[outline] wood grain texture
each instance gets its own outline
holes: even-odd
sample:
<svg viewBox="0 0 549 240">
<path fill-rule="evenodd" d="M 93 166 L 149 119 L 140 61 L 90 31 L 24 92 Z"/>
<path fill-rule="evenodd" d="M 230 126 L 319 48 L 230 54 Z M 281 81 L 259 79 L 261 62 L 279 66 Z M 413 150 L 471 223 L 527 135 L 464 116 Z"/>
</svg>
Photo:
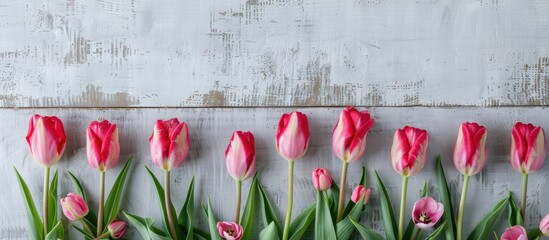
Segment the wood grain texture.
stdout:
<svg viewBox="0 0 549 240">
<path fill-rule="evenodd" d="M 142 0 L 79 0 L 29 1 L 8 0 L 0 2 L 0 107 L 117 107 L 288 106 L 340 106 L 348 104 L 362 106 L 499 106 L 520 105 L 541 106 L 549 104 L 549 17 L 549 2 L 540 0 L 511 1 L 483 0 L 452 1 L 358 0 L 336 2 L 327 0 L 278 1 L 274 0 L 203 1 L 167 0 L 159 2 Z"/>
<path fill-rule="evenodd" d="M 96 119 L 107 119 L 119 125 L 122 159 L 130 155 L 135 155 L 135 163 L 130 171 L 129 183 L 122 208 L 126 211 L 151 216 L 161 223 L 159 204 L 143 165 L 151 166 L 158 175 L 162 173 L 150 163 L 148 139 L 155 119 L 177 117 L 187 122 L 190 130 L 191 144 L 189 159 L 180 169 L 173 171 L 173 199 L 177 208 L 181 207 L 191 176 L 195 175 L 197 185 L 196 192 L 197 220 L 199 224 L 204 225 L 203 215 L 198 206 L 210 198 L 219 219 L 232 219 L 235 187 L 231 178 L 227 173 L 223 154 L 233 130 L 250 130 L 255 134 L 256 140 L 258 169 L 261 173 L 261 179 L 277 208 L 280 217 L 286 208 L 287 163 L 275 151 L 274 142 L 278 118 L 286 109 L 277 108 L 235 109 L 210 109 L 183 108 L 179 109 L 120 109 L 116 110 L 76 109 L 0 110 L 0 120 L 4 129 L 0 133 L 0 180 L 1 184 L 0 207 L 4 212 L 0 217 L 0 239 L 27 239 L 25 211 L 12 166 L 20 170 L 27 181 L 34 196 L 39 199 L 41 195 L 42 168 L 31 160 L 24 138 L 29 117 L 35 113 L 57 115 L 63 120 L 68 138 L 66 150 L 60 162 L 54 168 L 60 171 L 59 195 L 64 195 L 74 190 L 65 171 L 70 170 L 83 180 L 93 199 L 97 199 L 99 174 L 87 165 L 85 149 L 85 130 L 88 123 Z M 434 171 L 434 157 L 441 153 L 445 165 L 453 200 L 457 204 L 463 179 L 454 168 L 451 158 L 459 124 L 464 121 L 476 121 L 486 126 L 488 131 L 488 163 L 484 171 L 471 179 L 467 203 L 465 231 L 469 232 L 494 203 L 505 196 L 508 191 L 520 191 L 521 175 L 513 170 L 508 160 L 512 124 L 518 121 L 532 122 L 549 129 L 548 107 L 522 108 L 450 108 L 438 109 L 418 107 L 406 108 L 384 108 L 370 108 L 376 123 L 369 135 L 365 157 L 350 166 L 348 187 L 353 188 L 358 181 L 361 166 L 367 166 L 369 170 L 377 169 L 384 180 L 393 199 L 397 201 L 400 191 L 401 177 L 392 170 L 390 163 L 390 148 L 394 130 L 407 124 L 427 129 L 431 138 L 425 169 L 419 174 L 410 178 L 407 217 L 420 192 L 420 188 L 425 180 L 430 181 L 430 192 L 436 196 L 438 191 Z M 301 110 L 309 116 L 312 135 L 309 150 L 303 159 L 296 162 L 294 216 L 315 199 L 310 177 L 312 170 L 317 167 L 327 167 L 336 179 L 340 178 L 341 162 L 331 152 L 331 130 L 338 118 L 341 108 L 307 108 Z M 543 214 L 549 213 L 549 204 L 545 193 L 549 192 L 549 163 L 545 165 L 540 171 L 530 176 L 526 224 L 527 228 L 536 227 Z M 378 230 L 382 229 L 378 190 L 374 186 L 370 203 L 362 222 Z M 121 166 L 107 172 L 107 186 L 111 185 Z M 246 193 L 251 181 L 245 181 L 243 189 Z M 499 234 L 506 223 L 502 219 L 498 229 Z M 132 227 L 129 235 L 135 237 L 137 233 Z M 71 230 L 69 237 L 74 240 L 75 235 Z M 373 183 L 373 177 L 369 176 L 369 183 Z"/>
</svg>

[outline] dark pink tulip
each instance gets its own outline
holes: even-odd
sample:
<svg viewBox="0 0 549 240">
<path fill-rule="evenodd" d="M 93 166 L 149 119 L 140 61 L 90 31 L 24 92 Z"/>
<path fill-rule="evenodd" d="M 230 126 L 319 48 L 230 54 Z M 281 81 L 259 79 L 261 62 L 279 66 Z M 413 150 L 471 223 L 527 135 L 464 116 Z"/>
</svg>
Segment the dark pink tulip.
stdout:
<svg viewBox="0 0 549 240">
<path fill-rule="evenodd" d="M 523 227 L 519 225 L 515 225 L 515 226 L 508 228 L 505 231 L 502 235 L 500 239 L 501 240 L 528 240 L 527 233 L 524 227 Z"/>
<path fill-rule="evenodd" d="M 246 180 L 254 174 L 256 164 L 255 159 L 255 150 L 254 137 L 251 132 L 247 132 L 235 131 L 226 150 L 225 154 L 228 172 L 235 180 L 239 181 Z"/>
<path fill-rule="evenodd" d="M 332 132 L 332 149 L 335 155 L 340 159 L 347 162 L 354 162 L 361 158 L 365 150 L 366 144 L 366 138 L 367 134 L 374 124 L 374 119 L 370 117 L 369 112 L 365 110 L 359 111 L 354 108 L 349 106 L 341 112 L 340 117 Z"/>
<path fill-rule="evenodd" d="M 421 171 L 425 164 L 429 140 L 429 136 L 426 130 L 408 126 L 406 126 L 402 129 L 397 129 L 394 135 L 393 144 L 391 150 L 392 165 L 395 171 L 404 176 L 411 176 Z"/>
<path fill-rule="evenodd" d="M 28 131 L 26 138 L 31 154 L 34 160 L 45 167 L 49 167 L 57 163 L 64 151 L 66 143 L 66 137 L 63 125 L 60 119 L 55 116 L 42 116 L 35 114 L 30 119 Z"/>
<path fill-rule="evenodd" d="M 542 166 L 545 160 L 547 149 L 545 134 L 543 128 L 529 124 L 524 124 L 519 122 L 514 125 L 512 132 L 511 159 L 511 164 L 516 171 L 523 173 L 530 173 L 539 170 Z"/>
<path fill-rule="evenodd" d="M 218 232 L 221 237 L 227 240 L 240 240 L 242 237 L 243 230 L 241 226 L 241 225 L 238 224 L 233 222 L 228 222 L 222 221 L 224 222 L 218 222 L 217 225 Z"/>
<path fill-rule="evenodd" d="M 437 202 L 431 197 L 423 197 L 415 202 L 413 209 L 412 216 L 415 225 L 419 228 L 425 230 L 431 228 L 440 220 L 442 216 L 444 211 L 444 207 L 442 203 Z"/>
<path fill-rule="evenodd" d="M 309 129 L 308 119 L 306 115 L 300 112 L 295 111 L 289 114 L 283 114 L 280 119 L 276 137 L 276 148 L 279 154 L 288 161 L 293 161 L 302 157 L 305 153 L 308 147 L 310 134 Z"/>
<path fill-rule="evenodd" d="M 370 196 L 370 192 L 371 192 L 369 188 L 365 188 L 364 186 L 360 185 L 359 185 L 353 190 L 352 194 L 351 199 L 354 203 L 358 203 L 361 199 L 363 196 L 364 198 L 364 204 L 366 204 L 369 202 Z"/>
<path fill-rule="evenodd" d="M 115 220 L 108 225 L 108 231 L 110 232 L 110 236 L 115 239 L 118 239 L 122 237 L 126 234 L 127 231 L 126 222 L 119 220 Z"/>
<path fill-rule="evenodd" d="M 328 170 L 324 168 L 316 168 L 312 173 L 312 177 L 314 188 L 321 191 L 325 191 L 329 189 L 331 189 L 330 188 L 332 184 L 332 179 Z"/>
<path fill-rule="evenodd" d="M 112 124 L 105 120 L 100 122 L 96 121 L 91 122 L 87 130 L 87 155 L 89 164 L 94 168 L 103 172 L 113 168 L 118 164 L 120 156 L 120 147 L 118 133 L 118 129 L 116 124 Z"/>
<path fill-rule="evenodd" d="M 465 175 L 471 176 L 480 172 L 486 164 L 487 158 L 486 142 L 487 134 L 486 128 L 476 123 L 465 122 L 460 127 L 454 151 L 454 165 L 459 172 Z"/>
<path fill-rule="evenodd" d="M 75 193 L 69 193 L 65 198 L 61 198 L 60 200 L 60 204 L 65 217 L 72 221 L 77 221 L 79 220 L 88 214 L 89 210 L 87 204 L 81 196 Z"/>
<path fill-rule="evenodd" d="M 173 118 L 168 120 L 157 120 L 155 124 L 153 133 L 149 139 L 152 162 L 155 166 L 168 171 L 176 168 L 182 165 L 185 161 L 188 155 L 190 143 L 188 128 L 185 122 L 179 122 L 177 118 Z"/>
</svg>

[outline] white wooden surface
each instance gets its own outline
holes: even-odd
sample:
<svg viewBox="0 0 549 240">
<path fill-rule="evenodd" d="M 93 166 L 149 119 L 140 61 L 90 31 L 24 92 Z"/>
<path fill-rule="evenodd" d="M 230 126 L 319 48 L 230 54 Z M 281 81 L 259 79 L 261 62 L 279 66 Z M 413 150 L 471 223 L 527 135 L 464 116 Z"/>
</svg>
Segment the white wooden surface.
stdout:
<svg viewBox="0 0 549 240">
<path fill-rule="evenodd" d="M 123 207 L 125 211 L 152 216 L 160 223 L 159 207 L 153 188 L 145 171 L 144 165 L 152 167 L 158 174 L 162 174 L 150 162 L 148 140 L 154 121 L 158 118 L 178 117 L 188 123 L 191 135 L 191 148 L 189 158 L 183 167 L 173 172 L 173 199 L 179 209 L 183 201 L 189 180 L 194 174 L 197 182 L 196 205 L 203 204 L 210 197 L 219 218 L 232 220 L 235 185 L 226 171 L 223 153 L 233 130 L 251 130 L 256 137 L 258 169 L 262 172 L 261 179 L 281 215 L 286 208 L 287 162 L 278 156 L 274 147 L 274 142 L 278 118 L 282 113 L 292 109 L 226 109 L 215 108 L 211 109 L 120 109 L 116 110 L 82 109 L 0 110 L 0 120 L 4 130 L 0 132 L 0 155 L 3 162 L 0 166 L 2 189 L 0 204 L 3 213 L 0 217 L 0 239 L 27 239 L 25 211 L 13 171 L 12 165 L 21 170 L 34 196 L 41 197 L 42 168 L 31 160 L 24 140 L 28 118 L 34 113 L 58 115 L 64 122 L 68 137 L 67 147 L 64 156 L 56 167 L 61 171 L 59 194 L 63 195 L 74 190 L 65 172 L 69 169 L 82 179 L 93 199 L 97 199 L 98 173 L 90 168 L 85 157 L 85 130 L 88 123 L 94 119 L 105 118 L 119 125 L 122 156 L 135 155 L 135 163 L 130 173 L 128 189 Z M 451 158 L 459 124 L 464 121 L 477 121 L 488 128 L 488 164 L 482 173 L 472 178 L 468 195 L 465 226 L 465 232 L 469 231 L 495 202 L 504 197 L 508 191 L 519 191 L 521 175 L 515 172 L 509 163 L 510 131 L 514 122 L 519 121 L 533 122 L 549 129 L 548 108 L 540 107 L 524 108 L 426 108 L 422 107 L 400 108 L 370 108 L 376 124 L 369 135 L 365 157 L 359 162 L 353 163 L 349 169 L 349 188 L 354 187 L 360 176 L 360 166 L 367 166 L 369 170 L 377 169 L 386 183 L 391 196 L 398 202 L 401 180 L 400 176 L 392 170 L 390 163 L 390 147 L 394 130 L 407 124 L 428 129 L 431 138 L 426 167 L 420 174 L 410 179 L 407 217 L 424 181 L 430 181 L 430 190 L 435 196 L 437 192 L 434 171 L 434 157 L 438 154 L 442 155 L 455 205 L 458 201 L 462 178 L 454 168 Z M 294 215 L 315 199 L 310 177 L 314 167 L 327 167 L 336 179 L 340 178 L 341 162 L 331 152 L 331 130 L 337 119 L 341 108 L 306 108 L 301 110 L 309 116 L 312 132 L 309 150 L 305 157 L 296 163 L 295 200 Z M 536 226 L 543 214 L 549 212 L 549 205 L 546 194 L 549 190 L 549 163 L 545 165 L 539 172 L 530 176 L 526 224 L 529 228 Z M 382 226 L 377 189 L 373 187 L 371 204 L 362 221 L 380 231 Z M 121 166 L 107 173 L 107 185 L 111 184 Z M 199 224 L 204 224 L 203 215 L 197 206 Z M 243 188 L 246 192 L 251 181 L 246 181 Z M 129 234 L 137 234 L 133 229 Z M 374 181 L 370 175 L 369 182 Z"/>
<path fill-rule="evenodd" d="M 441 0 L 419 1 L 393 0 L 352 0 L 348 1 L 310 0 L 283 1 L 279 0 L 168 0 L 158 1 L 136 0 L 50 0 L 2 0 L 0 7 L 0 107 L 34 107 L 83 106 L 87 107 L 168 106 L 343 106 L 348 104 L 375 106 L 478 106 L 549 105 L 549 20 L 549 2 L 542 0 L 507 1 L 501 0 Z"/>
</svg>

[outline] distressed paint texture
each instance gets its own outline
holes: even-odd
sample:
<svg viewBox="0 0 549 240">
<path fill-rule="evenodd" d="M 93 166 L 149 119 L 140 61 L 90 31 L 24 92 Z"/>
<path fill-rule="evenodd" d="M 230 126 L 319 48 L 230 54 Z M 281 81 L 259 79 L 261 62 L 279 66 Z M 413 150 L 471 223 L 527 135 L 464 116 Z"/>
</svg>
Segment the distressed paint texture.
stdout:
<svg viewBox="0 0 549 240">
<path fill-rule="evenodd" d="M 471 0 L 459 1 L 354 0 L 350 1 L 309 0 L 293 1 L 260 0 L 214 1 L 167 0 L 160 2 L 141 0 L 108 0 L 92 1 L 78 0 L 30 1 L 7 0 L 0 2 L 0 107 L 120 107 L 281 106 L 338 106 L 350 104 L 364 106 L 468 106 L 549 105 L 549 17 L 549 2 L 537 0 L 513 1 Z"/>
<path fill-rule="evenodd" d="M 227 172 L 223 154 L 233 130 L 251 130 L 256 138 L 258 169 L 261 173 L 261 180 L 275 205 L 279 216 L 283 214 L 286 204 L 287 164 L 275 151 L 275 136 L 278 117 L 287 109 L 274 108 L 260 109 L 126 109 L 110 110 L 78 109 L 45 109 L 36 111 L 41 114 L 57 114 L 64 122 L 68 138 L 66 151 L 60 162 L 53 168 L 61 170 L 59 194 L 64 195 L 74 190 L 66 172 L 71 171 L 81 178 L 92 199 L 97 199 L 99 173 L 88 166 L 85 150 L 85 128 L 90 121 L 103 118 L 118 124 L 120 130 L 121 152 L 124 159 L 133 154 L 135 162 L 130 172 L 128 190 L 124 198 L 123 211 L 152 216 L 161 224 L 159 205 L 143 165 L 150 166 L 157 175 L 162 173 L 150 163 L 148 141 L 154 122 L 157 118 L 178 117 L 189 125 L 191 145 L 189 158 L 183 167 L 173 171 L 173 198 L 176 208 L 181 207 L 190 179 L 194 175 L 196 179 L 196 206 L 198 224 L 204 226 L 204 216 L 198 207 L 210 198 L 219 219 L 233 219 L 234 184 Z M 369 170 L 377 169 L 384 180 L 393 199 L 399 199 L 401 179 L 392 169 L 390 163 L 390 147 L 394 130 L 407 124 L 427 129 L 431 138 L 427 163 L 423 171 L 410 179 L 407 216 L 411 210 L 412 204 L 420 196 L 420 188 L 425 180 L 429 181 L 431 195 L 438 196 L 433 158 L 441 153 L 455 205 L 459 200 L 462 177 L 454 168 L 451 159 L 459 124 L 464 121 L 477 121 L 488 128 L 488 163 L 484 171 L 471 178 L 465 215 L 464 229 L 468 233 L 494 203 L 505 196 L 509 190 L 519 192 L 521 175 L 512 169 L 508 158 L 512 124 L 517 121 L 532 122 L 549 129 L 548 107 L 521 108 L 452 108 L 438 109 L 418 107 L 404 108 L 370 108 L 376 123 L 369 135 L 365 157 L 350 166 L 348 187 L 353 188 L 358 181 L 361 166 L 367 166 Z M 25 211 L 12 166 L 19 169 L 28 183 L 32 193 L 38 200 L 41 195 L 42 168 L 31 160 L 24 140 L 28 119 L 36 110 L 17 110 L 3 109 L 0 113 L 0 120 L 4 129 L 0 134 L 0 181 L 3 187 L 0 197 L 0 209 L 7 210 L 0 217 L 0 239 L 27 239 Z M 331 153 L 331 130 L 338 118 L 340 108 L 306 108 L 301 110 L 309 116 L 312 133 L 309 150 L 303 159 L 296 162 L 294 216 L 314 200 L 315 193 L 310 178 L 312 170 L 316 167 L 328 168 L 336 180 L 340 178 L 341 162 Z M 549 163 L 545 165 L 540 171 L 530 176 L 526 225 L 529 229 L 538 225 L 541 215 L 549 212 L 549 204 L 545 193 L 549 192 Z M 379 230 L 383 229 L 379 203 L 378 191 L 374 186 L 370 203 L 362 222 Z M 107 173 L 107 186 L 111 185 L 120 166 Z M 138 233 L 132 227 L 129 239 L 136 237 Z M 246 194 L 251 181 L 246 181 L 243 188 Z M 498 233 L 507 223 L 502 219 Z M 75 234 L 71 229 L 69 237 L 74 240 Z M 374 182 L 370 174 L 368 183 Z"/>
</svg>

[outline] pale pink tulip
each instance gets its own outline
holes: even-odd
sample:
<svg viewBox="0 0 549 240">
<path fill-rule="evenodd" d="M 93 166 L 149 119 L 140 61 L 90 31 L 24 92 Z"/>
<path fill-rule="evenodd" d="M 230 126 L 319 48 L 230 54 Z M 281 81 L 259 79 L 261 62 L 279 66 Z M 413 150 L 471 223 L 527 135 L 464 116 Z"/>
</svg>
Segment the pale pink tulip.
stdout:
<svg viewBox="0 0 549 240">
<path fill-rule="evenodd" d="M 28 144 L 32 158 L 37 162 L 45 167 L 49 167 L 57 163 L 64 151 L 66 143 L 66 137 L 63 125 L 60 119 L 55 116 L 41 116 L 36 114 L 31 117 L 29 124 L 28 132 L 26 136 L 26 140 Z"/>
<path fill-rule="evenodd" d="M 242 237 L 243 230 L 241 226 L 241 225 L 238 224 L 233 222 L 228 222 L 222 221 L 224 222 L 218 222 L 217 225 L 218 232 L 221 237 L 227 240 L 240 240 Z"/>
<path fill-rule="evenodd" d="M 486 142 L 487 134 L 486 128 L 476 123 L 465 122 L 460 127 L 454 151 L 454 165 L 459 172 L 465 175 L 471 176 L 480 172 L 486 164 L 487 158 Z"/>
<path fill-rule="evenodd" d="M 77 221 L 79 220 L 88 214 L 89 210 L 87 204 L 81 196 L 75 193 L 69 193 L 65 198 L 61 198 L 60 200 L 60 204 L 65 217 L 72 221 Z"/>
<path fill-rule="evenodd" d="M 364 198 L 364 204 L 366 204 L 369 202 L 370 196 L 370 192 L 371 192 L 369 188 L 365 188 L 364 186 L 360 185 L 358 185 L 353 191 L 351 198 L 351 199 L 354 203 L 358 203 L 361 199 L 363 196 Z"/>
<path fill-rule="evenodd" d="M 353 162 L 359 160 L 365 151 L 367 134 L 374 124 L 374 119 L 372 118 L 367 110 L 359 111 L 354 108 L 349 106 L 341 112 L 340 117 L 332 132 L 332 149 L 335 155 L 340 159 L 347 162 Z"/>
<path fill-rule="evenodd" d="M 508 228 L 505 231 L 502 235 L 500 239 L 501 240 L 528 240 L 527 233 L 527 232 L 524 227 L 523 227 L 519 225 L 515 225 L 515 226 Z"/>
<path fill-rule="evenodd" d="M 91 122 L 87 130 L 87 155 L 89 164 L 96 169 L 103 172 L 113 168 L 119 163 L 120 153 L 120 148 L 117 124 L 111 124 L 106 119 L 100 122 L 96 121 Z"/>
<path fill-rule="evenodd" d="M 540 231 L 546 236 L 549 236 L 549 214 L 547 214 L 541 221 L 539 227 Z"/>
<path fill-rule="evenodd" d="M 421 171 L 425 164 L 429 140 L 429 136 L 426 130 L 408 126 L 406 126 L 402 129 L 397 129 L 394 136 L 391 152 L 392 165 L 395 171 L 404 176 L 411 176 Z"/>
<path fill-rule="evenodd" d="M 329 189 L 331 189 L 330 188 L 332 184 L 332 179 L 328 170 L 324 168 L 316 168 L 312 173 L 312 177 L 314 188 L 321 191 L 325 191 Z"/>
<path fill-rule="evenodd" d="M 126 222 L 119 220 L 115 220 L 108 225 L 108 231 L 110 232 L 110 236 L 115 239 L 118 239 L 122 237 L 126 234 L 127 231 Z"/>
<path fill-rule="evenodd" d="M 165 121 L 161 120 L 157 120 L 155 124 L 153 133 L 149 139 L 152 162 L 155 166 L 168 171 L 176 168 L 182 165 L 185 161 L 188 155 L 190 143 L 188 128 L 185 122 L 179 122 L 177 118 L 173 118 Z"/>
<path fill-rule="evenodd" d="M 306 115 L 300 112 L 295 111 L 289 114 L 283 114 L 280 119 L 276 136 L 276 148 L 279 154 L 288 161 L 293 161 L 302 157 L 305 153 L 308 147 L 310 134 L 309 129 L 308 119 Z"/>
<path fill-rule="evenodd" d="M 539 170 L 542 166 L 545 160 L 547 149 L 545 134 L 543 128 L 529 124 L 524 124 L 519 122 L 514 125 L 512 132 L 511 159 L 511 164 L 516 171 L 523 173 L 530 173 Z"/>
<path fill-rule="evenodd" d="M 425 230 L 431 228 L 440 220 L 442 216 L 444 211 L 444 207 L 442 203 L 437 202 L 431 197 L 423 197 L 415 202 L 412 213 L 412 218 L 415 225 L 419 228 Z"/>
<path fill-rule="evenodd" d="M 233 134 L 225 153 L 226 160 L 228 172 L 235 180 L 240 181 L 245 180 L 252 176 L 254 173 L 256 165 L 255 158 L 255 150 L 254 137 L 251 132 L 245 132 L 237 131 L 233 133 Z"/>
</svg>

